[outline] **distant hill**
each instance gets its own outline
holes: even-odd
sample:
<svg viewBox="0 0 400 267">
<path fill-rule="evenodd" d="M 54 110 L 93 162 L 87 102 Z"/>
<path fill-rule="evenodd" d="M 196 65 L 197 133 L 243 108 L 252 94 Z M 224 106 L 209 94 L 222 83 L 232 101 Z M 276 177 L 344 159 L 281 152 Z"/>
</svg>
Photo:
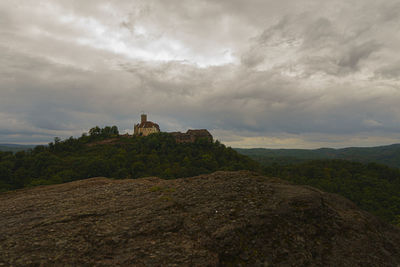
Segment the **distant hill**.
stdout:
<svg viewBox="0 0 400 267">
<path fill-rule="evenodd" d="M 235 148 L 235 150 L 244 155 L 248 156 L 261 163 L 267 165 L 274 163 L 280 163 L 284 164 L 291 163 L 296 163 L 307 160 L 316 159 L 342 159 L 366 163 L 369 162 L 373 162 L 388 165 L 388 166 L 400 168 L 400 144 L 393 144 L 393 145 L 373 147 L 352 147 L 340 149 L 324 148 L 312 150 L 304 149 L 269 149 L 259 148 L 247 149 Z"/>
<path fill-rule="evenodd" d="M 116 180 L 101 178 L 96 178 L 57 185 L 19 190 L 0 194 L 0 251 L 4 252 L 0 258 L 0 266 L 400 266 L 400 229 L 381 221 L 372 215 L 359 209 L 351 202 L 340 196 L 323 192 L 312 187 L 292 185 L 280 179 L 264 177 L 251 172 L 220 172 L 183 179 L 165 180 L 154 177 L 149 178 Z"/>
<path fill-rule="evenodd" d="M 0 151 L 8 151 L 15 152 L 27 150 L 29 149 L 33 149 L 36 145 L 28 145 L 10 144 L 0 144 Z"/>
</svg>

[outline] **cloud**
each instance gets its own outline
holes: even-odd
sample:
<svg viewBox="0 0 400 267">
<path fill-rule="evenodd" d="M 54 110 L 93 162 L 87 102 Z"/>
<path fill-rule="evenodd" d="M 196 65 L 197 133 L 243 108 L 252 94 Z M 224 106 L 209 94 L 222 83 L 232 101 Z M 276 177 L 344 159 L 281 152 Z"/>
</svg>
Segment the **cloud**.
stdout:
<svg viewBox="0 0 400 267">
<path fill-rule="evenodd" d="M 368 127 L 377 127 L 382 126 L 382 123 L 379 122 L 375 120 L 371 119 L 364 119 L 363 122 L 364 125 Z"/>
<path fill-rule="evenodd" d="M 185 130 L 189 128 L 208 128 L 222 141 L 235 146 L 311 147 L 351 145 L 348 140 L 361 145 L 395 142 L 400 128 L 400 90 L 398 80 L 400 56 L 397 52 L 399 45 L 400 6 L 397 1 L 385 0 L 378 3 L 371 0 L 334 1 L 328 4 L 320 1 L 218 1 L 200 0 L 184 1 L 89 1 L 79 2 L 59 0 L 32 4 L 28 1 L 0 3 L 0 142 L 50 142 L 53 136 L 76 136 L 96 125 L 118 125 L 120 129 L 132 129 L 141 111 L 147 112 L 151 120 L 158 122 L 164 131 Z"/>
</svg>

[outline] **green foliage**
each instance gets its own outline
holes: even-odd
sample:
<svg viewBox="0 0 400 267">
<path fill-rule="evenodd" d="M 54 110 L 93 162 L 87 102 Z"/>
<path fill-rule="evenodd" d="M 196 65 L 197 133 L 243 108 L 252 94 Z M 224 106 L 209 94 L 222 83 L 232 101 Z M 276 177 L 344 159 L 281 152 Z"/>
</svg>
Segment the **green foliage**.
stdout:
<svg viewBox="0 0 400 267">
<path fill-rule="evenodd" d="M 400 213 L 400 170 L 374 163 L 365 164 L 341 160 L 317 160 L 294 164 L 285 164 L 281 165 L 275 164 L 263 167 L 266 175 L 278 177 L 300 184 L 313 186 L 325 191 L 339 194 L 353 201 L 361 208 L 372 213 L 381 218 L 387 221 L 396 223 L 396 218 L 399 219 Z"/>
<path fill-rule="evenodd" d="M 65 140 L 56 137 L 48 146 L 37 146 L 31 150 L 14 153 L 8 152 L 0 152 L 0 191 L 4 191 L 38 185 L 54 184 L 101 176 L 115 178 L 136 178 L 148 176 L 156 176 L 168 179 L 192 176 L 222 170 L 239 170 L 244 169 L 255 170 L 259 167 L 257 163 L 218 142 L 209 142 L 205 140 L 199 140 L 194 143 L 180 144 L 170 134 L 164 133 L 153 134 L 145 137 L 134 137 L 120 136 L 116 126 L 101 128 L 97 126 L 89 130 L 89 134 L 83 134 L 78 138 L 71 137 Z"/>
<path fill-rule="evenodd" d="M 111 126 L 113 127 L 107 126 L 105 128 L 101 128 L 97 126 L 95 127 L 90 129 L 89 132 L 90 138 L 91 140 L 103 138 L 117 137 L 119 134 L 119 132 L 117 126 Z M 81 136 L 84 137 L 85 137 L 85 135 Z"/>
<path fill-rule="evenodd" d="M 397 215 L 394 221 L 394 224 L 398 226 L 399 228 L 400 226 L 400 215 Z"/>
</svg>

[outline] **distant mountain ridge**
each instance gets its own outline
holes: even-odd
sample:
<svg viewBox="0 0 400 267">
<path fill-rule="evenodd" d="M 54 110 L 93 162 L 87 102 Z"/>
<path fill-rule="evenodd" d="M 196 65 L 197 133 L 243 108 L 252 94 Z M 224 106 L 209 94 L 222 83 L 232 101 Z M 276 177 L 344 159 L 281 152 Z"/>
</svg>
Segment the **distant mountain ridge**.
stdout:
<svg viewBox="0 0 400 267">
<path fill-rule="evenodd" d="M 0 151 L 7 151 L 16 152 L 31 149 L 35 147 L 37 145 L 29 145 L 11 144 L 0 144 Z"/>
<path fill-rule="evenodd" d="M 374 162 L 394 167 L 400 168 L 400 144 L 392 144 L 392 145 L 372 147 L 351 147 L 339 149 L 328 148 L 312 149 L 271 149 L 259 148 L 247 149 L 235 148 L 236 151 L 252 158 L 263 164 L 280 163 L 280 162 L 293 163 L 306 160 L 319 159 L 341 159 L 362 162 Z"/>
</svg>

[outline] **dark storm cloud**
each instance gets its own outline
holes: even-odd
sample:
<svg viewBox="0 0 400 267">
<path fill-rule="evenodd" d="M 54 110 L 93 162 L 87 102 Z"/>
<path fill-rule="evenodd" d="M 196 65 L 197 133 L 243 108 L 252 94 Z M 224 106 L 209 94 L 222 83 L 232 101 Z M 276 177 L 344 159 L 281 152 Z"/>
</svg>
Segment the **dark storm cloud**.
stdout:
<svg viewBox="0 0 400 267">
<path fill-rule="evenodd" d="M 379 49 L 380 45 L 374 42 L 375 41 L 371 41 L 369 42 L 363 43 L 359 45 L 349 48 L 349 50 L 342 56 L 338 62 L 338 66 L 342 69 L 349 69 L 353 71 L 355 71 L 359 70 L 359 65 L 362 60 L 366 60 L 371 54 Z"/>
<path fill-rule="evenodd" d="M 378 2 L 369 0 L 333 1 L 327 3 L 315 0 L 301 1 L 211 1 L 207 0 L 175 1 L 59 1 L 26 1 L 0 3 L 0 142 L 49 142 L 55 136 L 65 137 L 78 135 L 96 125 L 118 125 L 120 129 L 131 131 L 141 111 L 149 112 L 149 118 L 159 123 L 162 129 L 169 131 L 197 128 L 208 128 L 221 140 L 235 146 L 302 147 L 357 145 L 372 145 L 382 143 L 398 142 L 396 135 L 400 129 L 400 90 L 399 86 L 400 58 L 397 52 L 400 42 L 400 6 L 397 1 L 386 0 Z"/>
</svg>

